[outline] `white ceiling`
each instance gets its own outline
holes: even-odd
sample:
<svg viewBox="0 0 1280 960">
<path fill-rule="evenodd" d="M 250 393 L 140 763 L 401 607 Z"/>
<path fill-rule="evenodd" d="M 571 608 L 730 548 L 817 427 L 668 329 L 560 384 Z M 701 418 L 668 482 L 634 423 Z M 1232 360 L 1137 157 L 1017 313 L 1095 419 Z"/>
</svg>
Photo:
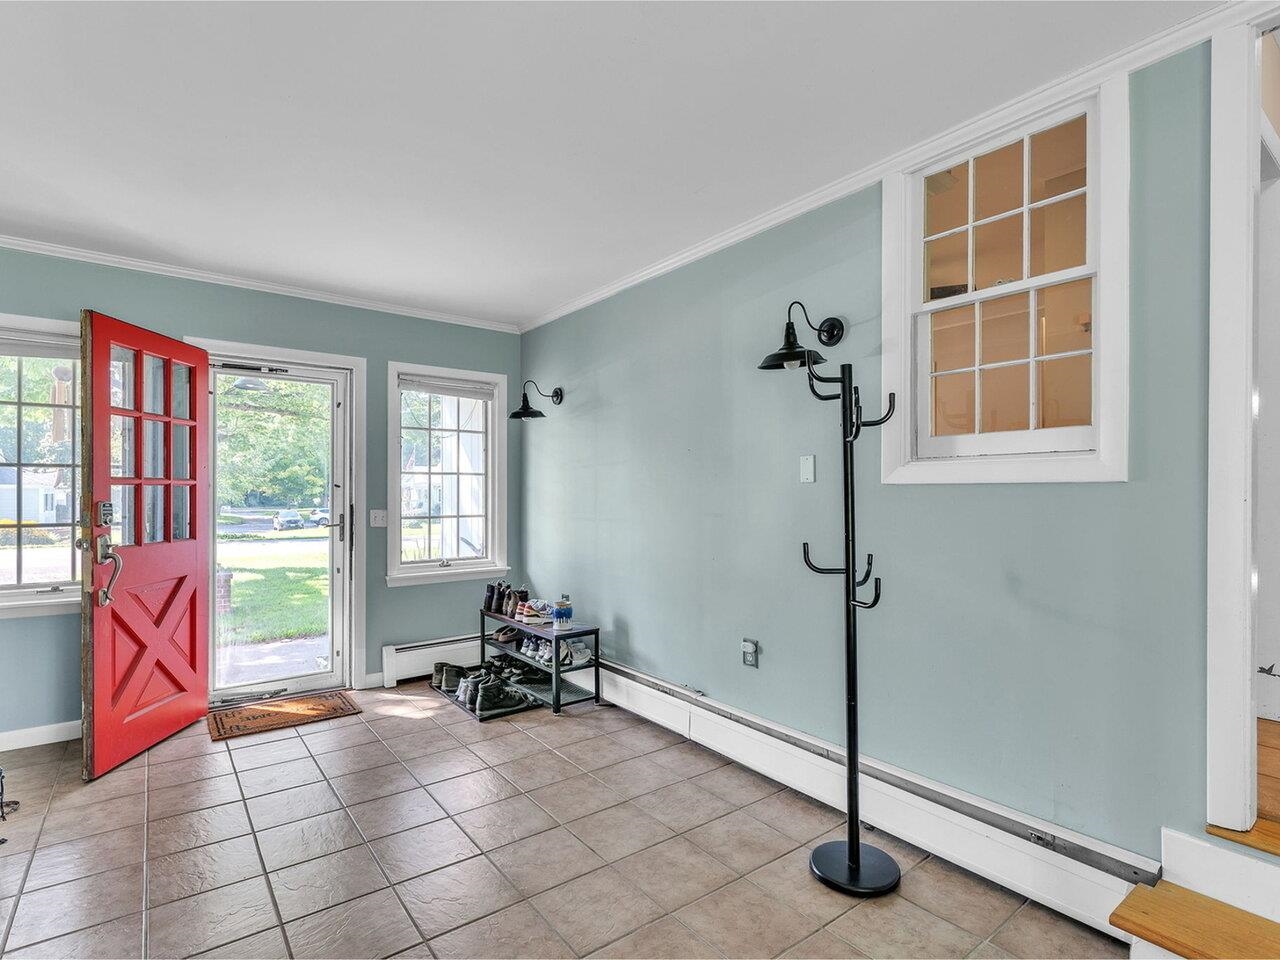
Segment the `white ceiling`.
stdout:
<svg viewBox="0 0 1280 960">
<path fill-rule="evenodd" d="M 524 326 L 637 271 L 1215 5 L 1195 2 L 976 3 L 131 4 L 0 4 L 0 235 L 311 291 L 317 296 L 371 300 L 409 312 Z"/>
</svg>

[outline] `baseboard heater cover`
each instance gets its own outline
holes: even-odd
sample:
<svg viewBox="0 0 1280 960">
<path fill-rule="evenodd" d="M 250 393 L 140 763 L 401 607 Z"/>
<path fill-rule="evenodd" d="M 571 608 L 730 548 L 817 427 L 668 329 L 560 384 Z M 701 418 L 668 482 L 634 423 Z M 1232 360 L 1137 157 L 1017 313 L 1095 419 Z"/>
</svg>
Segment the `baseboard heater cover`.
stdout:
<svg viewBox="0 0 1280 960">
<path fill-rule="evenodd" d="M 394 687 L 398 682 L 430 675 L 435 661 L 447 661 L 463 666 L 469 666 L 479 662 L 479 635 L 463 635 L 426 641 L 414 641 L 398 644 L 391 644 L 382 646 L 382 685 L 386 688 Z"/>
<path fill-rule="evenodd" d="M 859 763 L 860 774 L 884 783 L 996 829 L 1032 843 L 1127 882 L 1154 885 L 1161 875 L 1159 863 L 1102 842 L 1064 832 L 1043 821 L 1021 818 L 1013 811 L 975 802 L 976 798 L 941 786 L 878 761 L 864 758 Z M 784 742 L 789 745 L 843 766 L 848 764 L 842 749 L 781 728 L 707 698 L 701 692 L 669 683 L 620 664 L 602 660 L 602 669 Z"/>
</svg>

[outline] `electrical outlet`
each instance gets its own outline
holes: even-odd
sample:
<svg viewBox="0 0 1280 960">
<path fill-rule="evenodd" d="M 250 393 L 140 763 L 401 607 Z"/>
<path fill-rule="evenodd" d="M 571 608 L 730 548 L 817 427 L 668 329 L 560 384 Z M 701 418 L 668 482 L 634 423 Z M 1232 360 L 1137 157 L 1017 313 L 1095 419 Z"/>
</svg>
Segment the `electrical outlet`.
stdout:
<svg viewBox="0 0 1280 960">
<path fill-rule="evenodd" d="M 759 643 L 751 639 L 743 638 L 741 645 L 742 660 L 743 665 L 755 668 L 759 666 Z"/>
<path fill-rule="evenodd" d="M 388 520 L 387 511 L 383 509 L 371 509 L 369 512 L 369 518 L 370 526 L 376 528 L 383 528 L 387 527 Z"/>
</svg>

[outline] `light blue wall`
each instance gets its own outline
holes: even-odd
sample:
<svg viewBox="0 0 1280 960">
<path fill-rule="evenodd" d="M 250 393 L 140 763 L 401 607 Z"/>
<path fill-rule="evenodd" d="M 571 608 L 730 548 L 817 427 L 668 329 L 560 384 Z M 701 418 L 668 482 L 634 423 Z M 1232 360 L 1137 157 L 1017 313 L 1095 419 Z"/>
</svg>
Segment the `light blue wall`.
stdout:
<svg viewBox="0 0 1280 960">
<path fill-rule="evenodd" d="M 10 251 L 0 249 L 0 312 L 67 320 L 78 320 L 80 308 L 89 307 L 175 337 L 194 336 L 367 357 L 367 495 L 370 508 L 387 506 L 387 363 L 391 360 L 497 372 L 507 375 L 511 392 L 519 383 L 520 346 L 514 335 Z M 0 731 L 79 719 L 79 617 L 0 620 Z M 386 530 L 368 528 L 367 517 L 359 519 L 358 532 L 367 537 L 367 670 L 381 671 L 380 647 L 383 643 L 474 633 L 482 585 L 477 582 L 386 588 Z M 509 431 L 508 454 L 509 487 L 518 491 L 521 481 L 520 432 Z M 508 543 L 513 557 L 520 558 L 520 498 L 514 496 L 508 522 Z"/>
<path fill-rule="evenodd" d="M 1207 380 L 1208 50 L 1202 47 L 1146 69 L 1132 81 L 1132 467 L 1126 484 L 881 486 L 878 438 L 873 435 L 857 446 L 859 547 L 874 552 L 885 593 L 880 607 L 861 616 L 863 753 L 1138 852 L 1158 857 L 1161 824 L 1196 830 L 1203 824 L 1204 722 L 1205 389 Z M 522 336 L 525 375 L 567 389 L 566 403 L 526 428 L 525 564 L 540 595 L 574 594 L 576 611 L 603 624 L 608 656 L 759 715 L 836 742 L 843 742 L 841 585 L 802 568 L 799 542 L 811 540 L 818 563 L 839 563 L 842 534 L 837 410 L 809 398 L 802 374 L 759 372 L 755 364 L 778 345 L 787 302 L 802 298 L 815 319 L 836 313 L 850 320 L 850 335 L 827 359 L 853 362 L 871 414 L 880 406 L 880 210 L 878 189 L 869 189 Z M 761 642 L 761 668 L 742 667 L 738 643 L 745 635 Z M 818 484 L 798 484 L 799 457 L 817 454 Z"/>
</svg>

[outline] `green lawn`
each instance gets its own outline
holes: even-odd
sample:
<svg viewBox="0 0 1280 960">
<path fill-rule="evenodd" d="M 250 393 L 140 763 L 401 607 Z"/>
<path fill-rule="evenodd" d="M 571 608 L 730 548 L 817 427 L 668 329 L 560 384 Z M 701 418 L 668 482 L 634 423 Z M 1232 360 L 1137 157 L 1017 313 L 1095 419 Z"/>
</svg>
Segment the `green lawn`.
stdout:
<svg viewBox="0 0 1280 960">
<path fill-rule="evenodd" d="M 219 567 L 232 571 L 231 613 L 218 616 L 219 640 L 228 643 L 261 642 L 325 634 L 329 630 L 328 565 L 328 538 L 323 534 L 304 538 L 285 534 L 317 533 L 313 531 L 288 531 L 247 538 L 220 536 L 217 553 Z"/>
</svg>

